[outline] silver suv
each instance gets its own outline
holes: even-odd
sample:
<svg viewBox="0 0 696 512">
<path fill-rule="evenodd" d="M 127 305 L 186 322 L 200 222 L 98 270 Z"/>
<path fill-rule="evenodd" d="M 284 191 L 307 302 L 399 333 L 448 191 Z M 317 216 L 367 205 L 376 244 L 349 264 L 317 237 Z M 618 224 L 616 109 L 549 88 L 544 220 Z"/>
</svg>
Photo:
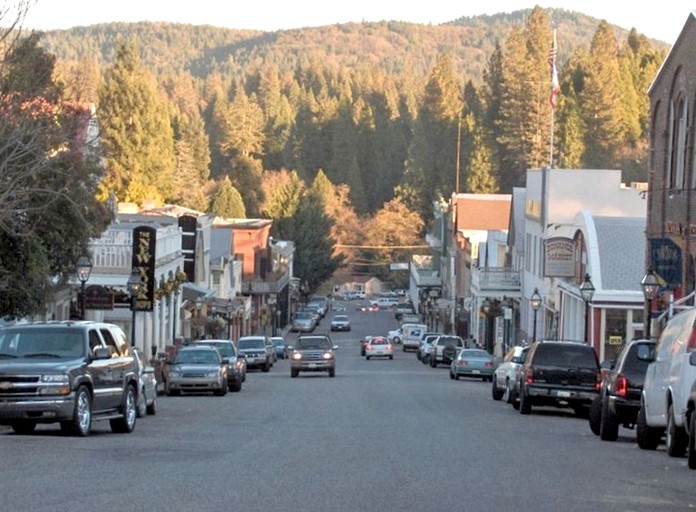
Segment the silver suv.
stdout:
<svg viewBox="0 0 696 512">
<path fill-rule="evenodd" d="M 339 347 L 333 344 L 328 335 L 302 335 L 298 337 L 295 345 L 291 347 L 291 377 L 294 378 L 298 376 L 300 372 L 307 371 L 315 372 L 318 371 L 327 371 L 330 377 L 335 377 L 335 352 Z"/>
</svg>

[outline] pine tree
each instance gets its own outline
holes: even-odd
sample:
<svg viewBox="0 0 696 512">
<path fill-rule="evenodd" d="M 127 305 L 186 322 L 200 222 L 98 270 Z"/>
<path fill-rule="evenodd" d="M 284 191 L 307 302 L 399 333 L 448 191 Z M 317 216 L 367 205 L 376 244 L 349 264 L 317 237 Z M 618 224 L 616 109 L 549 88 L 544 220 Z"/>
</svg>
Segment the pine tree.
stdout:
<svg viewBox="0 0 696 512">
<path fill-rule="evenodd" d="M 100 92 L 99 118 L 100 126 L 100 137 L 104 153 L 107 173 L 101 185 L 100 197 L 105 199 L 112 191 L 119 200 L 142 204 L 148 200 L 158 205 L 172 196 L 175 166 L 173 133 L 165 104 L 155 88 L 149 76 L 140 65 L 137 47 L 134 43 L 127 44 L 118 42 L 116 62 L 109 72 Z"/>
<path fill-rule="evenodd" d="M 217 192 L 213 199 L 211 206 L 211 213 L 217 216 L 225 218 L 235 218 L 242 219 L 246 218 L 246 213 L 243 201 L 239 192 L 232 184 L 228 177 L 225 177 L 219 185 Z"/>
</svg>

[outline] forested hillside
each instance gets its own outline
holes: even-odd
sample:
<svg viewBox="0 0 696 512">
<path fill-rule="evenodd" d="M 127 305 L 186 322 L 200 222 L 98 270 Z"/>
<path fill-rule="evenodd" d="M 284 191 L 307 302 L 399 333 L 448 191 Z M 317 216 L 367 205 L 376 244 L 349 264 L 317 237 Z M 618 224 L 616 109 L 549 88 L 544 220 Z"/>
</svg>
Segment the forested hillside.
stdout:
<svg viewBox="0 0 696 512">
<path fill-rule="evenodd" d="M 291 238 L 299 229 L 293 222 L 307 193 L 321 196 L 325 215 L 332 219 L 330 233 L 337 244 L 392 245 L 414 239 L 430 217 L 433 201 L 455 192 L 509 193 L 514 186 L 523 186 L 525 169 L 549 165 L 566 168 L 620 168 L 626 181 L 644 181 L 647 174 L 648 88 L 669 46 L 575 12 L 536 8 L 507 14 L 461 18 L 439 26 L 395 22 L 344 24 L 269 33 L 161 23 L 109 24 L 47 32 L 38 44 L 56 58 L 56 72 L 68 100 L 96 103 L 106 167 L 100 197 L 113 192 L 119 200 L 146 203 L 172 202 L 222 215 L 271 217 L 278 236 Z M 549 54 L 555 26 L 559 48 L 555 62 L 561 89 L 555 109 L 550 106 L 551 73 Z M 402 219 L 417 216 L 407 226 L 390 232 L 383 219 Z M 369 253 L 367 258 L 397 260 L 400 255 Z"/>
</svg>

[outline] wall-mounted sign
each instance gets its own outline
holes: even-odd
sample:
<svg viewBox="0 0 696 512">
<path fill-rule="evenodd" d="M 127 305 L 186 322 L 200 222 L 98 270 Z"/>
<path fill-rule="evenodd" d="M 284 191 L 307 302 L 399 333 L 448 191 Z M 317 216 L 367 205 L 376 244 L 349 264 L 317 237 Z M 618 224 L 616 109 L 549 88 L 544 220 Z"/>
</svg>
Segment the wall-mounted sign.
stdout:
<svg viewBox="0 0 696 512">
<path fill-rule="evenodd" d="M 153 227 L 145 226 L 137 226 L 133 231 L 132 269 L 137 271 L 141 281 L 141 285 L 134 304 L 134 310 L 139 311 L 152 311 L 154 303 L 156 242 L 156 231 Z"/>
<path fill-rule="evenodd" d="M 100 285 L 91 285 L 86 287 L 85 292 L 84 303 L 85 309 L 94 310 L 114 310 L 114 292 Z"/>
<path fill-rule="evenodd" d="M 573 239 L 562 237 L 553 237 L 545 240 L 544 247 L 545 247 L 544 272 L 544 277 L 573 277 L 575 274 L 575 243 Z"/>
<path fill-rule="evenodd" d="M 666 281 L 668 288 L 676 288 L 680 286 L 682 281 L 682 249 L 674 242 L 670 238 L 650 239 L 651 258 L 654 270 Z"/>
</svg>

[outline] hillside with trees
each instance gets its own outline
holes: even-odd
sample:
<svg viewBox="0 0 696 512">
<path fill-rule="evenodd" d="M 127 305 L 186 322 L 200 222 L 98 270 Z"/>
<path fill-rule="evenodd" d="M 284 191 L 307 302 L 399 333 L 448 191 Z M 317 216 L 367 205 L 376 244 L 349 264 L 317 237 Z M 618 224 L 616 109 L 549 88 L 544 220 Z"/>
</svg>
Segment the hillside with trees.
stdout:
<svg viewBox="0 0 696 512">
<path fill-rule="evenodd" d="M 410 251 L 360 250 L 354 246 L 411 246 L 427 227 L 433 202 L 454 192 L 507 193 L 524 183 L 525 170 L 550 165 L 565 168 L 599 167 L 623 169 L 624 181 L 645 181 L 647 174 L 648 86 L 666 55 L 668 45 L 572 11 L 535 8 L 506 14 L 461 18 L 440 26 L 398 22 L 354 23 L 268 33 L 165 23 L 105 24 L 33 35 L 36 48 L 55 59 L 52 74 L 62 101 L 96 106 L 104 168 L 95 196 L 103 202 L 112 194 L 118 200 L 153 206 L 166 202 L 224 215 L 273 218 L 275 238 L 303 239 L 310 247 L 297 247 L 302 261 L 312 262 L 318 234 L 331 242 L 329 268 L 356 260 L 407 261 Z M 548 59 L 553 26 L 559 42 L 556 62 L 561 90 L 555 110 L 549 103 L 551 77 Z M 312 236 L 298 237 L 302 225 L 318 226 Z M 552 115 L 554 146 L 550 155 Z M 299 276 L 310 271 L 300 265 Z"/>
</svg>

